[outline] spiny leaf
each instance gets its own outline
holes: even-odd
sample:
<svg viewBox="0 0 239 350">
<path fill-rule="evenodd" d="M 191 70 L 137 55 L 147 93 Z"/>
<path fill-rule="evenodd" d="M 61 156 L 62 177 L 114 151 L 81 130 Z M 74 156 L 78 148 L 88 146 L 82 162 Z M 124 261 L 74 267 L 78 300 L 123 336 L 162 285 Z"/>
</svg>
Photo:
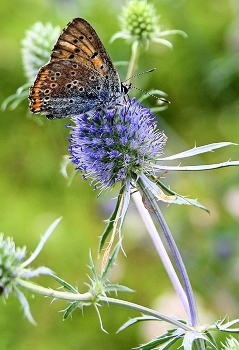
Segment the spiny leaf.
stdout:
<svg viewBox="0 0 239 350">
<path fill-rule="evenodd" d="M 193 148 L 188 150 L 168 157 L 160 158 L 159 161 L 171 160 L 180 159 L 193 156 L 204 153 L 213 151 L 216 149 L 224 147 L 231 145 L 236 145 L 235 143 L 227 142 L 221 142 L 217 143 L 214 143 L 198 147 L 196 146 Z"/>
<path fill-rule="evenodd" d="M 128 287 L 123 285 L 113 284 L 108 284 L 104 287 L 104 291 L 107 293 L 108 292 L 134 292 L 134 290 L 132 290 L 132 289 Z"/>
<path fill-rule="evenodd" d="M 161 321 L 157 318 L 153 316 L 141 316 L 143 317 L 138 317 L 130 319 L 130 320 L 125 323 L 118 329 L 117 333 L 129 327 L 130 326 L 135 324 L 139 322 L 146 321 L 156 321 L 160 322 Z"/>
<path fill-rule="evenodd" d="M 116 205 L 114 210 L 111 216 L 108 221 L 108 223 L 101 237 L 99 247 L 99 253 L 100 253 L 104 245 L 106 240 L 113 228 L 114 222 L 116 218 L 120 204 L 121 200 L 121 196 L 122 196 L 125 190 L 125 186 L 122 186 L 121 188 L 118 196 Z"/>
<path fill-rule="evenodd" d="M 199 203 L 197 199 L 191 199 L 181 195 L 170 189 L 165 185 L 159 179 L 153 178 L 155 182 L 158 186 L 162 188 L 168 193 L 172 196 L 168 196 L 168 198 L 167 203 L 171 204 L 186 205 L 192 205 L 204 210 L 209 213 L 211 212 L 205 207 L 201 204 Z M 159 188 L 159 191 L 163 191 Z M 159 199 L 161 198 L 156 197 Z"/>
<path fill-rule="evenodd" d="M 114 266 L 116 258 L 117 258 L 118 254 L 119 251 L 121 246 L 121 242 L 118 242 L 113 251 L 112 254 L 108 260 L 103 273 L 101 279 L 101 280 L 104 284 L 105 282 L 108 278 Z"/>
<path fill-rule="evenodd" d="M 225 317 L 223 320 L 219 321 L 216 323 L 216 327 L 220 330 L 226 332 L 238 333 L 239 332 L 239 328 L 229 328 L 231 327 L 238 323 L 239 323 L 239 319 L 236 319 L 226 323 L 223 323 L 225 319 Z"/>
<path fill-rule="evenodd" d="M 99 281 L 99 277 L 95 267 L 91 252 L 90 253 L 90 267 L 92 271 L 94 277 L 94 281 L 97 282 Z"/>
<path fill-rule="evenodd" d="M 162 340 L 163 339 L 157 339 L 145 344 L 139 346 L 139 347 L 133 349 L 138 350 L 148 350 L 155 349 L 157 345 L 158 346 L 166 342 L 167 343 L 163 345 L 156 349 L 161 350 L 166 350 L 170 349 L 171 346 L 179 340 L 178 338 L 170 337 L 169 336 L 169 340 L 165 339 L 163 343 Z"/>
<path fill-rule="evenodd" d="M 170 329 L 172 330 L 168 330 L 167 333 L 164 334 L 158 338 L 146 344 L 141 345 L 137 348 L 135 349 L 140 350 L 148 350 L 155 349 L 156 346 L 163 345 L 160 347 L 156 349 L 161 350 L 166 350 L 168 349 L 182 337 L 184 331 L 176 329 Z"/>
<path fill-rule="evenodd" d="M 64 320 L 70 315 L 74 312 L 73 311 L 79 307 L 79 302 L 73 301 L 75 302 L 73 302 L 68 306 L 63 315 L 63 320 Z"/>
<path fill-rule="evenodd" d="M 68 291 L 73 293 L 78 294 L 78 290 L 71 285 L 70 284 L 59 277 L 55 275 L 50 275 L 59 283 Z"/>
</svg>

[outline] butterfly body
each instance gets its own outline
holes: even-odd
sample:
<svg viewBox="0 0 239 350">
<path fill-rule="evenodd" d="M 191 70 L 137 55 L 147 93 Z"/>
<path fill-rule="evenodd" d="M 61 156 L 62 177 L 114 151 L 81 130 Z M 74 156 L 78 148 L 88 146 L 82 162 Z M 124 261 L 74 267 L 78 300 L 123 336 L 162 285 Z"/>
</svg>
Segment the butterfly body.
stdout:
<svg viewBox="0 0 239 350">
<path fill-rule="evenodd" d="M 50 61 L 40 69 L 33 86 L 30 89 L 30 111 L 33 113 L 39 113 L 46 114 L 47 118 L 51 119 L 60 118 L 81 114 L 93 110 L 100 110 L 114 107 L 119 101 L 129 90 L 131 86 L 121 82 L 117 71 L 111 59 L 95 31 L 87 21 L 81 18 L 75 18 L 63 31 L 53 49 L 51 54 Z"/>
</svg>

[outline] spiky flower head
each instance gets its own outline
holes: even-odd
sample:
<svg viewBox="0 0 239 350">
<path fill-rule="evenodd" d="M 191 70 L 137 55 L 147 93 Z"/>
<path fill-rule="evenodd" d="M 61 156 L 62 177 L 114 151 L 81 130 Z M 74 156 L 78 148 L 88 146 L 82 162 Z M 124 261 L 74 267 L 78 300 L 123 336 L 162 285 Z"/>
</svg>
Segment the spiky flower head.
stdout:
<svg viewBox="0 0 239 350">
<path fill-rule="evenodd" d="M 48 62 L 51 50 L 57 39 L 60 33 L 60 27 L 54 27 L 51 23 L 43 24 L 40 22 L 36 22 L 26 33 L 26 37 L 22 41 L 22 55 L 23 63 L 25 74 L 28 79 L 29 83 L 33 82 L 37 73 L 41 66 L 42 66 Z"/>
<path fill-rule="evenodd" d="M 112 36 L 111 42 L 118 38 L 126 39 L 128 42 L 133 43 L 134 49 L 139 43 L 143 43 L 147 46 L 151 41 L 165 45 L 172 48 L 171 42 L 163 38 L 171 34 L 180 34 L 187 38 L 186 33 L 182 31 L 178 30 L 167 30 L 161 31 L 159 24 L 159 20 L 160 16 L 157 15 L 154 6 L 145 0 L 128 0 L 126 4 L 123 8 L 122 12 L 119 18 L 120 19 L 121 31 Z"/>
<path fill-rule="evenodd" d="M 0 237 L 0 294 L 6 297 L 11 293 L 16 281 L 17 276 L 18 276 L 21 269 L 21 263 L 25 257 L 26 251 L 25 245 L 23 248 L 15 247 L 15 244 L 11 237 L 7 237 L 5 240 L 3 234 L 1 234 Z"/>
<path fill-rule="evenodd" d="M 129 34 L 133 38 L 140 41 L 146 39 L 152 39 L 158 29 L 158 24 L 159 16 L 157 16 L 154 6 L 151 4 L 147 3 L 147 0 L 129 0 L 123 9 L 122 14 L 120 17 L 121 29 Z"/>
<path fill-rule="evenodd" d="M 96 113 L 92 116 L 84 115 L 72 118 L 76 126 L 70 126 L 71 130 L 69 152 L 70 152 L 72 161 L 76 164 L 76 168 L 82 172 L 84 178 L 90 177 L 95 184 L 95 188 L 110 188 L 120 181 L 136 180 L 140 173 L 152 173 L 152 164 L 156 162 L 157 157 L 162 154 L 162 150 L 166 143 L 167 138 L 165 134 L 156 129 L 157 124 L 154 114 L 134 99 L 128 101 L 123 105 L 115 109 Z"/>
<path fill-rule="evenodd" d="M 222 344 L 222 346 L 223 350 L 239 350 L 239 344 L 238 340 L 237 340 L 233 337 L 231 336 L 229 339 L 228 337 L 225 344 Z"/>
<path fill-rule="evenodd" d="M 35 250 L 27 260 L 24 260 L 26 253 L 26 247 L 20 248 L 16 248 L 13 239 L 8 237 L 4 239 L 3 234 L 0 234 L 0 295 L 7 297 L 12 292 L 16 295 L 21 305 L 25 315 L 30 322 L 34 324 L 35 322 L 31 314 L 27 299 L 20 289 L 22 287 L 34 292 L 42 294 L 43 288 L 28 281 L 31 277 L 36 277 L 42 274 L 47 275 L 52 275 L 52 270 L 46 267 L 42 266 L 35 269 L 28 267 L 35 259 L 38 255 L 46 242 L 61 219 L 60 217 L 50 225 L 44 234 Z"/>
</svg>

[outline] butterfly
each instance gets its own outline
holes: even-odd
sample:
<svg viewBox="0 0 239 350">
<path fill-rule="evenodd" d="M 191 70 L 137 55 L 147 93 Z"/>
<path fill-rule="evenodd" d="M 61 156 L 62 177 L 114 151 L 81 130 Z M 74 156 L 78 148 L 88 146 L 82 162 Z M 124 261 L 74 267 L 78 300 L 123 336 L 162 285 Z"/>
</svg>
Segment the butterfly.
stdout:
<svg viewBox="0 0 239 350">
<path fill-rule="evenodd" d="M 100 110 L 114 107 L 118 104 L 120 99 L 129 92 L 131 86 L 125 83 L 121 83 L 118 73 L 109 55 L 94 29 L 84 18 L 75 18 L 68 24 L 59 37 L 51 53 L 49 62 L 40 68 L 34 83 L 30 90 L 29 96 L 31 113 L 38 113 L 45 114 L 48 119 L 62 118 L 82 114 L 94 110 Z"/>
</svg>

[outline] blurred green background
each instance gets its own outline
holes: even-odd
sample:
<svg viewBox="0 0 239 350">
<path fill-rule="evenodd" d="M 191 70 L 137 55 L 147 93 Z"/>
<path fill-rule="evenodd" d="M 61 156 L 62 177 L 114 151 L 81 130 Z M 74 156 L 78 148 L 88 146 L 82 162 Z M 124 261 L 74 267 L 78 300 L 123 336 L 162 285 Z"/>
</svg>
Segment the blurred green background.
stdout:
<svg viewBox="0 0 239 350">
<path fill-rule="evenodd" d="M 0 216 L 0 230 L 7 236 L 12 236 L 18 246 L 26 245 L 29 253 L 33 251 L 46 228 L 60 215 L 63 219 L 40 255 L 34 263 L 34 267 L 45 265 L 54 270 L 58 275 L 74 285 L 78 285 L 81 292 L 86 291 L 86 287 L 90 248 L 95 258 L 100 235 L 104 228 L 103 220 L 109 217 L 117 191 L 96 198 L 97 192 L 78 176 L 69 188 L 59 170 L 63 155 L 67 154 L 69 130 L 64 127 L 66 120 L 49 121 L 43 116 L 33 117 L 27 112 L 28 104 L 27 99 L 15 110 L 1 111 L 0 126 L 1 161 L 0 184 L 1 207 Z M 164 130 L 169 139 L 165 151 L 166 155 L 185 150 L 194 146 L 223 141 L 239 142 L 239 6 L 238 0 L 162 0 L 152 1 L 158 12 L 162 29 L 181 29 L 188 34 L 187 40 L 178 34 L 167 38 L 174 44 L 173 50 L 158 44 L 152 44 L 148 51 L 142 52 L 137 72 L 156 67 L 156 72 L 137 77 L 132 84 L 145 90 L 157 88 L 166 92 L 171 103 L 167 110 L 158 115 L 160 129 Z M 239 212 L 239 168 L 234 167 L 207 172 L 167 174 L 165 181 L 177 192 L 197 199 L 211 211 L 210 215 L 196 208 L 160 205 L 181 252 L 199 303 L 199 312 L 202 323 L 210 323 L 226 315 L 238 318 L 239 306 L 239 239 L 238 234 Z M 40 296 L 32 297 L 29 293 L 28 298 L 37 326 L 32 326 L 23 316 L 17 299 L 11 296 L 6 303 L 1 302 L 0 323 L 0 349 L 59 349 L 129 349 L 152 338 L 156 333 L 166 329 L 157 330 L 151 325 L 134 326 L 119 334 L 114 334 L 124 322 L 138 314 L 114 307 L 105 306 L 101 308 L 104 327 L 110 334 L 102 333 L 95 311 L 91 308 L 74 312 L 73 318 L 62 322 L 62 314 L 57 312 L 65 308 L 64 302 L 56 302 L 50 305 L 51 301 Z M 79 16 L 88 20 L 96 30 L 114 61 L 129 60 L 131 50 L 122 39 L 109 44 L 109 39 L 119 28 L 118 18 L 123 2 L 114 0 L 37 0 L 1 0 L 0 15 L 0 102 L 15 92 L 17 88 L 25 83 L 21 60 L 21 43 L 26 31 L 37 21 L 50 22 L 63 28 L 73 18 Z M 183 315 L 178 300 L 146 231 L 133 204 L 131 204 L 124 227 L 124 248 L 128 257 L 121 255 L 111 280 L 128 286 L 138 292 L 118 296 L 169 314 Z M 239 159 L 239 148 L 228 147 L 192 160 L 190 164 L 215 163 L 231 159 Z M 43 285 L 58 288 L 57 283 L 46 277 L 35 280 Z M 123 81 L 127 69 L 120 67 L 119 71 Z M 146 102 L 155 107 L 157 101 L 152 98 Z M 132 89 L 131 96 L 140 96 Z"/>
</svg>

